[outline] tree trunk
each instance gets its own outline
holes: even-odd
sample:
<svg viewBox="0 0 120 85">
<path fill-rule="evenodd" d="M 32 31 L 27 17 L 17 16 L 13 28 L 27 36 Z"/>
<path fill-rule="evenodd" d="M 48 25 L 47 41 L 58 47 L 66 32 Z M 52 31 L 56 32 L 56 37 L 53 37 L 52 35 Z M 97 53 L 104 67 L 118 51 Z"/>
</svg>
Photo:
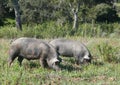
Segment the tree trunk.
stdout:
<svg viewBox="0 0 120 85">
<path fill-rule="evenodd" d="M 2 0 L 0 0 L 0 18 L 4 17 L 3 16 L 3 11 L 2 4 L 3 4 Z"/>
<path fill-rule="evenodd" d="M 69 3 L 69 5 L 73 14 L 73 21 L 74 19 L 73 24 L 73 29 L 75 32 L 78 28 L 78 12 L 80 8 L 80 1 L 78 1 L 80 0 L 76 1 L 76 6 L 75 8 L 73 4 L 73 7 L 71 3 Z"/>
<path fill-rule="evenodd" d="M 78 16 L 76 12 L 74 12 L 74 17 L 73 28 L 75 31 L 78 27 Z"/>
<path fill-rule="evenodd" d="M 13 5 L 15 13 L 16 26 L 18 29 L 22 31 L 22 27 L 21 20 L 20 11 L 19 13 L 20 8 L 18 2 L 20 0 L 12 0 Z"/>
</svg>

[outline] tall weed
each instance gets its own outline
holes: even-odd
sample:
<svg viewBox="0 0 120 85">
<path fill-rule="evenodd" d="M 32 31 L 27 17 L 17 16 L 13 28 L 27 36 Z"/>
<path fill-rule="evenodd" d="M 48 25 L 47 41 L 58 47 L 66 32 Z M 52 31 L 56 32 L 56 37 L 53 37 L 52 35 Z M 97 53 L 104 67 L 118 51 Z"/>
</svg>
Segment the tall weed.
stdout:
<svg viewBox="0 0 120 85">
<path fill-rule="evenodd" d="M 69 37 L 74 36 L 89 37 L 118 37 L 120 34 L 120 25 L 118 23 L 108 24 L 102 24 L 88 23 L 80 24 L 78 28 L 79 29 L 74 30 L 70 24 L 65 24 L 64 26 L 58 25 L 54 22 L 46 22 L 48 23 L 29 25 L 30 26 L 23 25 L 23 31 L 20 31 L 15 28 L 15 27 L 7 25 L 6 26 L 0 27 L 0 38 L 8 38 L 23 37 L 30 37 L 45 38 L 53 38 L 62 37 L 71 36 Z"/>
</svg>

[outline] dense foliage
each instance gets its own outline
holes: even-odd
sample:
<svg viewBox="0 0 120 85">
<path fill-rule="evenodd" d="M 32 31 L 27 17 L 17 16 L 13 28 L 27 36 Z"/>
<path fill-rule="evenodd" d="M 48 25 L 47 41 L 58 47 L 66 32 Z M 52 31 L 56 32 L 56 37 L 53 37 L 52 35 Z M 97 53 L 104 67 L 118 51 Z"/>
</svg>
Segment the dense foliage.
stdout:
<svg viewBox="0 0 120 85">
<path fill-rule="evenodd" d="M 116 9 L 114 9 L 114 0 L 88 0 L 90 1 L 86 0 L 34 0 L 18 0 L 21 8 L 21 14 L 23 22 L 24 23 L 28 23 L 26 24 L 33 23 L 43 23 L 49 21 L 58 21 L 56 22 L 61 24 L 66 23 L 72 23 L 74 18 L 73 15 L 73 11 L 77 13 L 79 19 L 77 20 L 80 22 L 90 22 L 92 20 L 98 21 L 102 22 L 107 20 L 108 21 L 113 22 L 113 18 L 115 19 L 114 21 L 118 20 L 117 13 Z M 4 18 L 10 17 L 14 17 L 12 6 L 10 5 L 10 1 L 12 0 L 0 0 L 0 10 L 1 8 L 0 15 L 0 21 L 2 22 Z M 104 17 L 109 16 L 106 18 Z M 78 12 L 75 11 L 78 10 Z M 101 4 L 102 3 L 104 4 Z M 112 19 L 109 19 L 110 18 Z"/>
<path fill-rule="evenodd" d="M 7 18 L 14 19 L 15 15 L 14 17 L 14 11 L 9 5 L 9 0 L 0 0 L 0 26 L 3 25 L 10 24 L 8 20 L 7 22 Z"/>
<path fill-rule="evenodd" d="M 107 21 L 108 22 L 114 22 L 118 20 L 119 19 L 117 14 L 115 10 L 116 9 L 113 9 L 110 5 L 104 4 L 98 4 L 95 8 L 95 12 L 96 16 L 95 20 L 101 22 Z"/>
<path fill-rule="evenodd" d="M 62 0 L 35 0 L 37 1 L 29 0 L 21 0 L 20 3 L 22 12 L 23 22 L 29 23 L 33 22 L 36 23 L 42 23 L 50 20 L 57 21 L 60 23 L 74 22 L 73 21 L 73 11 L 77 11 L 75 10 L 78 9 L 78 13 L 77 13 L 79 18 L 78 20 L 80 23 L 80 21 L 84 22 L 93 20 L 102 22 L 107 20 L 108 21 L 112 22 L 114 17 L 115 18 L 114 22 L 115 21 L 118 19 L 116 11 L 113 7 L 113 0 L 99 0 L 101 1 L 93 0 Z M 107 16 L 109 17 L 105 18 L 103 18 Z M 105 3 L 106 4 L 101 4 L 101 3 Z M 93 11 L 94 10 L 96 11 Z M 94 18 L 95 17 L 97 18 Z M 110 18 L 112 19 L 109 19 Z"/>
</svg>

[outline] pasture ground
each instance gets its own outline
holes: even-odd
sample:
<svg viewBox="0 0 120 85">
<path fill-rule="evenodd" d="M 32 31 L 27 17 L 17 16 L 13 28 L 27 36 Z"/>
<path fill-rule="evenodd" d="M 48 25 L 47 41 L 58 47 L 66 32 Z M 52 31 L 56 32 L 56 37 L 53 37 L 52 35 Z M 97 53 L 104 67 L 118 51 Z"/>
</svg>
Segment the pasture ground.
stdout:
<svg viewBox="0 0 120 85">
<path fill-rule="evenodd" d="M 50 69 L 44 69 L 39 65 L 39 61 L 37 60 L 32 61 L 28 61 L 24 59 L 23 64 L 21 67 L 18 64 L 17 59 L 15 59 L 11 68 L 10 69 L 7 65 L 8 51 L 10 44 L 10 39 L 0 39 L 0 85 L 119 85 L 120 83 L 120 63 L 108 62 L 103 61 L 101 57 L 101 55 L 98 49 L 98 45 L 103 45 L 101 44 L 106 43 L 111 46 L 114 47 L 118 48 L 119 54 L 115 54 L 120 56 L 120 39 L 114 38 L 84 38 L 74 37 L 70 37 L 70 38 L 75 40 L 79 40 L 84 43 L 88 48 L 93 56 L 93 60 L 91 64 L 90 65 L 78 66 L 74 64 L 74 58 L 72 58 L 60 57 L 64 60 L 63 61 L 61 64 L 62 71 L 57 72 Z M 103 51 L 106 52 L 108 51 Z M 108 55 L 109 57 L 109 54 Z"/>
</svg>

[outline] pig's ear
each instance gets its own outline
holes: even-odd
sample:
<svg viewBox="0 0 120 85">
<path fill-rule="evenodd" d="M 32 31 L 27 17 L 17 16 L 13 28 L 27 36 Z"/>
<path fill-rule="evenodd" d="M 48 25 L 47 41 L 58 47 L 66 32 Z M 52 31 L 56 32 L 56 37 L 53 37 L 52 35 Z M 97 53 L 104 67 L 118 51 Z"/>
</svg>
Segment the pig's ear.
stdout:
<svg viewBox="0 0 120 85">
<path fill-rule="evenodd" d="M 51 59 L 51 61 L 52 63 L 59 62 L 59 60 L 55 58 Z"/>
<path fill-rule="evenodd" d="M 84 59 L 88 59 L 89 61 L 90 58 L 87 54 L 86 56 L 85 54 Z"/>
</svg>

